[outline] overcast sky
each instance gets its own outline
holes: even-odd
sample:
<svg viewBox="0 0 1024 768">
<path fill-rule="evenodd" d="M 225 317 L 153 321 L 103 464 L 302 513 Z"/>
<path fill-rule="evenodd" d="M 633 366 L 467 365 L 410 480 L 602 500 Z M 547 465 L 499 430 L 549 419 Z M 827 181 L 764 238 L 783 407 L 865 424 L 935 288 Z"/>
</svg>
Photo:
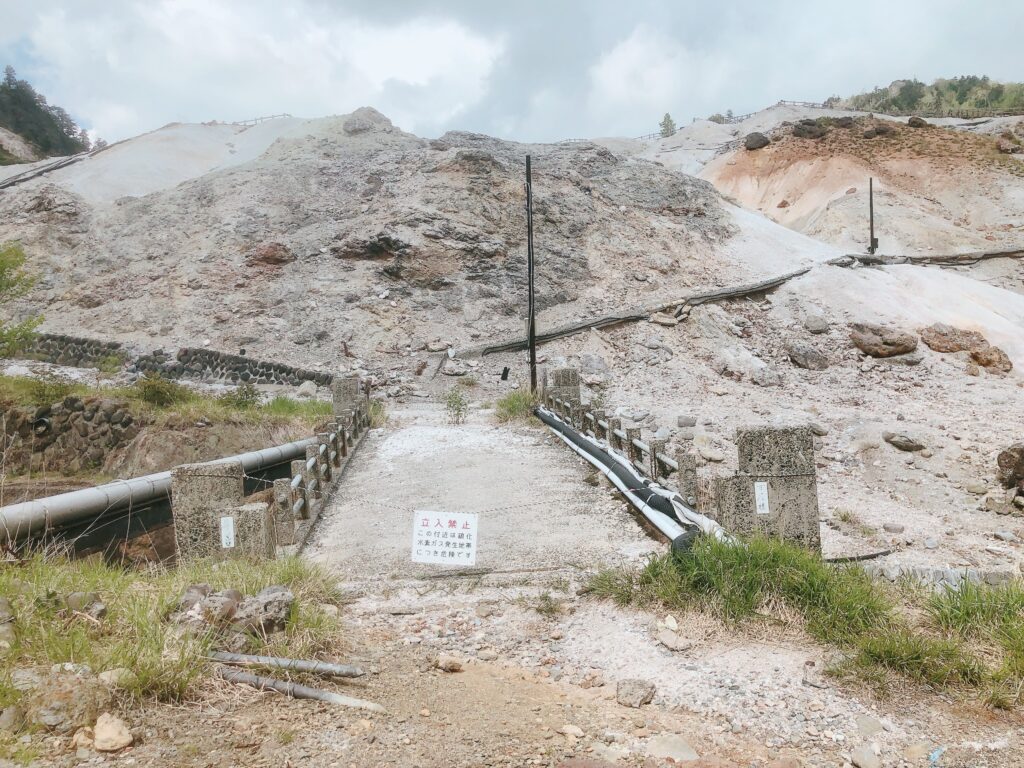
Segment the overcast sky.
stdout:
<svg viewBox="0 0 1024 768">
<path fill-rule="evenodd" d="M 986 74 L 997 80 L 1024 80 L 1024 0 L 859 0 L 855 2 L 776 0 L 718 2 L 678 0 L 543 0 L 103 0 L 0 0 L 0 65 L 7 63 L 94 134 L 113 141 L 177 121 L 237 120 L 285 111 L 304 118 L 343 113 L 365 105 L 376 107 L 402 128 L 427 137 L 457 128 L 528 141 L 653 132 L 666 110 L 680 123 L 728 109 L 744 114 L 783 99 L 819 101 L 833 94 L 848 95 L 907 76 L 926 80 L 963 74 Z"/>
</svg>

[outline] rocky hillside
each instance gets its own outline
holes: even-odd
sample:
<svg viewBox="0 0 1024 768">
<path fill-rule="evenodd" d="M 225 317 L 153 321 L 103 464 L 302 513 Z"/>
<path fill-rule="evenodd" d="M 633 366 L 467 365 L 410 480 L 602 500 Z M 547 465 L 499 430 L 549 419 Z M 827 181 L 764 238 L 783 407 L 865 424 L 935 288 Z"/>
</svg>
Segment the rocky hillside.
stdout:
<svg viewBox="0 0 1024 768">
<path fill-rule="evenodd" d="M 672 296 L 687 285 L 717 284 L 761 273 L 762 265 L 713 258 L 738 230 L 712 185 L 645 161 L 622 158 L 595 144 L 522 145 L 467 133 L 450 133 L 430 142 L 398 130 L 381 114 L 366 108 L 350 116 L 282 124 L 280 137 L 265 136 L 264 147 L 248 146 L 244 128 L 221 126 L 172 126 L 0 193 L 0 240 L 19 238 L 42 281 L 18 311 L 43 310 L 49 330 L 66 329 L 150 346 L 205 343 L 229 352 L 243 346 L 256 355 L 326 366 L 423 347 L 434 340 L 459 345 L 521 332 L 525 295 L 524 156 L 534 155 L 539 305 L 552 322 L 614 310 Z M 230 149 L 215 158 L 212 145 L 223 140 Z M 235 148 L 252 158 L 232 165 Z M 124 195 L 127 178 L 137 195 Z"/>
<path fill-rule="evenodd" d="M 825 103 L 841 108 L 901 115 L 910 114 L 916 111 L 953 111 L 963 109 L 1024 110 L 1024 83 L 994 81 L 986 76 L 961 76 L 947 79 L 941 77 L 928 85 L 915 79 L 893 81 L 888 87 L 882 87 L 846 98 L 832 97 Z"/>
<path fill-rule="evenodd" d="M 1018 152 L 1024 139 L 1024 119 L 1005 119 L 996 135 L 940 126 L 918 119 L 907 122 L 861 116 L 796 121 L 768 132 L 773 140 L 753 150 L 740 147 L 716 158 L 701 171 L 721 192 L 787 226 L 856 253 L 865 251 L 868 235 L 868 179 L 874 177 L 876 229 L 882 253 L 899 254 L 932 251 L 942 253 L 1013 248 L 1024 245 L 1024 228 L 1018 215 L 1024 205 L 1024 155 Z"/>
</svg>

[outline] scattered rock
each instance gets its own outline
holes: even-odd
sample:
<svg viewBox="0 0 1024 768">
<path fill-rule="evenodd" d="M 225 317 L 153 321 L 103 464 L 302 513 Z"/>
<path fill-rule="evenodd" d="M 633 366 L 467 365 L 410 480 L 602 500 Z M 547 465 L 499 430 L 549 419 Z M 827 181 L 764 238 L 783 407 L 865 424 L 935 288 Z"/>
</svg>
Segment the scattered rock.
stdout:
<svg viewBox="0 0 1024 768">
<path fill-rule="evenodd" d="M 905 434 L 897 433 L 887 431 L 882 434 L 883 440 L 892 445 L 899 450 L 909 452 L 916 452 L 924 449 L 925 445 L 918 440 Z"/>
<path fill-rule="evenodd" d="M 792 127 L 792 134 L 795 138 L 818 139 L 823 138 L 827 132 L 827 127 L 815 120 L 811 119 L 802 119 Z"/>
<path fill-rule="evenodd" d="M 304 381 L 296 390 L 296 397 L 303 399 L 315 398 L 317 393 L 317 385 L 312 381 Z"/>
<path fill-rule="evenodd" d="M 998 454 L 997 458 L 998 478 L 1004 487 L 1009 488 L 1017 487 L 1024 490 L 1024 441 L 1013 444 Z"/>
<path fill-rule="evenodd" d="M 791 361 L 798 367 L 811 370 L 825 370 L 829 364 L 828 358 L 823 354 L 809 345 L 803 343 L 798 341 L 792 341 L 787 346 L 787 352 Z"/>
<path fill-rule="evenodd" d="M 679 320 L 673 316 L 662 313 L 661 312 L 650 315 L 649 322 L 668 327 L 678 326 Z"/>
<path fill-rule="evenodd" d="M 0 732 L 15 733 L 19 731 L 23 727 L 25 720 L 25 715 L 22 709 L 17 705 L 11 705 L 0 711 Z"/>
<path fill-rule="evenodd" d="M 294 594 L 286 586 L 274 585 L 261 590 L 257 595 L 242 600 L 232 618 L 232 628 L 238 631 L 260 632 L 266 634 L 284 630 L 295 602 Z"/>
<path fill-rule="evenodd" d="M 903 533 L 905 530 L 905 526 L 902 524 L 888 522 L 883 525 L 883 530 L 890 533 Z"/>
<path fill-rule="evenodd" d="M 964 330 L 942 323 L 937 323 L 920 330 L 920 338 L 931 350 L 942 353 L 953 353 L 970 350 L 988 344 L 983 335 L 975 331 Z"/>
<path fill-rule="evenodd" d="M 685 416 L 681 415 L 677 417 L 677 426 L 680 428 L 692 428 L 696 426 L 697 420 L 695 417 L 689 416 Z"/>
<path fill-rule="evenodd" d="M 929 123 L 921 117 L 916 116 L 912 116 L 908 119 L 907 126 L 913 128 L 923 128 L 928 127 Z"/>
<path fill-rule="evenodd" d="M 693 642 L 681 637 L 674 631 L 668 628 L 664 628 L 659 631 L 656 638 L 660 644 L 673 651 L 683 651 L 693 647 Z"/>
<path fill-rule="evenodd" d="M 970 481 L 965 485 L 965 489 L 970 493 L 976 495 L 985 495 L 988 491 L 988 486 L 984 482 L 976 481 Z"/>
<path fill-rule="evenodd" d="M 1000 136 L 996 142 L 996 148 L 1000 153 L 1009 154 L 1016 154 L 1024 152 L 1024 145 L 1016 141 Z"/>
<path fill-rule="evenodd" d="M 682 736 L 674 734 L 665 734 L 652 738 L 647 744 L 647 754 L 657 759 L 671 759 L 678 763 L 694 761 L 698 760 L 699 756 Z"/>
<path fill-rule="evenodd" d="M 483 649 L 478 651 L 476 655 L 479 660 L 484 661 L 495 661 L 498 657 L 498 653 L 491 649 Z"/>
<path fill-rule="evenodd" d="M 769 138 L 761 132 L 752 132 L 745 137 L 744 142 L 744 146 L 746 150 L 753 151 L 766 147 L 771 143 Z"/>
<path fill-rule="evenodd" d="M 584 731 L 578 726 L 570 724 L 566 724 L 559 728 L 558 732 L 564 735 L 573 737 L 578 739 L 584 737 Z"/>
<path fill-rule="evenodd" d="M 858 732 L 863 738 L 869 738 L 882 731 L 883 727 L 882 723 L 877 719 L 867 715 L 861 715 L 856 718 L 856 724 Z"/>
<path fill-rule="evenodd" d="M 656 690 L 655 684 L 649 681 L 640 679 L 625 679 L 617 682 L 616 693 L 616 700 L 621 705 L 634 708 L 638 708 L 645 704 L 649 703 L 653 700 Z"/>
<path fill-rule="evenodd" d="M 204 621 L 213 624 L 221 624 L 229 621 L 235 616 L 242 595 L 235 590 L 227 590 L 210 594 L 197 604 L 194 609 Z"/>
<path fill-rule="evenodd" d="M 1020 540 L 1015 534 L 1009 531 L 997 531 L 993 534 L 996 539 L 1009 543 L 1018 543 Z"/>
<path fill-rule="evenodd" d="M 778 203 L 776 207 L 780 209 L 788 208 L 790 205 L 789 201 L 784 199 Z"/>
<path fill-rule="evenodd" d="M 256 265 L 260 264 L 274 266 L 278 266 L 296 261 L 296 257 L 287 246 L 278 242 L 268 242 L 259 245 L 250 252 L 246 259 L 248 265 Z"/>
<path fill-rule="evenodd" d="M 804 328 L 809 332 L 813 334 L 823 334 L 828 332 L 830 327 L 828 321 L 821 315 L 814 313 L 810 313 L 805 316 L 803 323 Z"/>
<path fill-rule="evenodd" d="M 79 728 L 91 725 L 99 714 L 109 708 L 112 702 L 111 691 L 97 679 L 80 674 L 64 672 L 57 672 L 50 675 L 26 696 L 25 703 L 26 718 L 29 723 L 62 734 L 68 734 Z"/>
<path fill-rule="evenodd" d="M 97 720 L 93 728 L 93 743 L 96 750 L 102 752 L 115 752 L 130 746 L 133 742 L 133 737 L 126 723 L 119 718 L 105 711 Z"/>
<path fill-rule="evenodd" d="M 989 345 L 984 347 L 975 349 L 970 352 L 971 358 L 974 363 L 992 372 L 1001 373 L 1007 373 L 1011 371 L 1013 367 L 1012 362 L 1007 355 L 1001 348 Z"/>
<path fill-rule="evenodd" d="M 853 750 L 850 758 L 853 765 L 857 768 L 881 768 L 882 764 L 880 759 L 870 745 L 863 745 Z"/>
<path fill-rule="evenodd" d="M 212 593 L 212 587 L 208 584 L 198 584 L 187 587 L 179 603 L 179 609 L 182 611 L 188 611 Z"/>
<path fill-rule="evenodd" d="M 856 347 L 869 356 L 879 358 L 885 358 L 912 352 L 917 348 L 918 341 L 914 335 L 876 325 L 861 323 L 856 323 L 851 326 L 850 339 Z"/>
<path fill-rule="evenodd" d="M 455 657 L 447 654 L 439 654 L 434 661 L 434 666 L 444 672 L 453 673 L 461 672 L 463 669 L 463 665 L 462 661 Z"/>
</svg>

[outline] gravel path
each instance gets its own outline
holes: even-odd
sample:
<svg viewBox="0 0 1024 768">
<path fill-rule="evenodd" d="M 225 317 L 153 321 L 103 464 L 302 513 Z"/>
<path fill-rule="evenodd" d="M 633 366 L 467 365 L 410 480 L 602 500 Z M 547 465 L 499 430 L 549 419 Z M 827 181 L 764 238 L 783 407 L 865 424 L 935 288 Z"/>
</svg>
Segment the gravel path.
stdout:
<svg viewBox="0 0 1024 768">
<path fill-rule="evenodd" d="M 475 571 L 490 573 L 518 573 L 594 567 L 636 558 L 662 546 L 642 531 L 623 502 L 608 495 L 607 491 L 583 481 L 591 469 L 541 428 L 513 428 L 495 425 L 491 411 L 473 411 L 467 423 L 458 426 L 447 424 L 443 408 L 425 403 L 394 413 L 388 428 L 372 432 L 352 462 L 340 490 L 321 522 L 307 555 L 335 569 L 344 580 L 359 581 L 386 578 L 414 578 L 453 572 L 452 567 L 411 563 L 412 524 L 415 511 L 479 513 L 479 546 Z"/>
</svg>

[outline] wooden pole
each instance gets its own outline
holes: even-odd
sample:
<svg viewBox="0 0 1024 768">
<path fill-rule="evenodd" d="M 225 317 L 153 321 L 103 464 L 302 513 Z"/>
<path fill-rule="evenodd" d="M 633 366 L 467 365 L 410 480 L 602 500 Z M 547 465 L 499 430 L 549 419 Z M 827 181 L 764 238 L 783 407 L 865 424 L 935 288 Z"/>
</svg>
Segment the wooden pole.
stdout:
<svg viewBox="0 0 1024 768">
<path fill-rule="evenodd" d="M 531 157 L 526 155 L 526 197 L 527 219 L 528 273 L 528 340 L 530 375 L 530 393 L 537 393 L 536 331 L 535 312 L 534 252 L 533 243 L 532 190 Z"/>
</svg>

